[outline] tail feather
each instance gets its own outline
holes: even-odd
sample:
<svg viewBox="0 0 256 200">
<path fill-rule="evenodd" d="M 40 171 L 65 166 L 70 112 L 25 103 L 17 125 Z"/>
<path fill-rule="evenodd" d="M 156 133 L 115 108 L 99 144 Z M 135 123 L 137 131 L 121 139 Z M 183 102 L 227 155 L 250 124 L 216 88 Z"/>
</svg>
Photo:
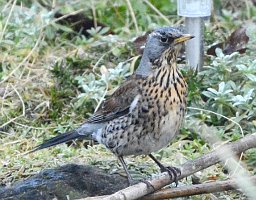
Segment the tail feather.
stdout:
<svg viewBox="0 0 256 200">
<path fill-rule="evenodd" d="M 63 143 L 71 141 L 77 139 L 85 137 L 84 135 L 80 135 L 76 130 L 75 130 L 65 133 L 59 135 L 46 141 L 43 143 L 37 146 L 31 151 L 28 153 L 30 153 L 46 148 L 57 145 Z"/>
</svg>

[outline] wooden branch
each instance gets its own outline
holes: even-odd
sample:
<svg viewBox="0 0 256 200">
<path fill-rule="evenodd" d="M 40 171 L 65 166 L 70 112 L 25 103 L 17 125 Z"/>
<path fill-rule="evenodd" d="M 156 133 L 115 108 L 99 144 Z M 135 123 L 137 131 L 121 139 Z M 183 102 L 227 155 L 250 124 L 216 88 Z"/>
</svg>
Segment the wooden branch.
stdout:
<svg viewBox="0 0 256 200">
<path fill-rule="evenodd" d="M 214 165 L 219 162 L 224 158 L 228 159 L 229 154 L 225 155 L 225 150 L 227 149 L 231 150 L 235 154 L 239 154 L 247 150 L 252 148 L 256 148 L 256 134 L 251 134 L 253 135 L 248 135 L 241 139 L 235 142 L 228 144 L 226 144 L 211 152 L 200 157 L 196 159 L 185 163 L 179 167 L 181 171 L 181 176 L 178 177 L 178 179 L 181 179 L 209 167 L 210 166 Z M 149 187 L 144 183 L 142 182 L 124 189 L 117 192 L 102 199 L 109 200 L 120 200 L 124 199 L 131 200 L 140 198 L 148 194 L 152 193 L 156 190 L 158 190 L 167 185 L 171 183 L 168 173 L 163 173 L 158 177 L 148 181 L 153 187 Z M 219 155 L 223 155 L 220 160 Z"/>
<path fill-rule="evenodd" d="M 178 187 L 174 188 L 162 189 L 156 192 L 143 197 L 139 200 L 158 200 L 165 199 L 182 197 L 195 195 L 211 193 L 239 189 L 239 185 L 238 187 L 235 180 L 227 180 L 225 181 L 216 181 L 207 183 L 192 185 Z M 87 200 L 101 200 L 109 196 L 98 196 L 96 197 L 89 197 L 85 199 Z M 252 176 L 249 180 L 255 184 L 256 184 L 256 176 Z"/>
<path fill-rule="evenodd" d="M 225 181 L 218 181 L 200 184 L 194 185 L 185 186 L 174 188 L 163 189 L 159 191 L 152 194 L 146 196 L 141 199 L 142 200 L 156 200 L 173 198 L 189 196 L 195 195 L 202 194 L 217 192 L 239 189 L 237 185 L 235 180 L 227 180 Z M 249 180 L 255 184 L 256 184 L 256 176 L 252 176 Z"/>
</svg>

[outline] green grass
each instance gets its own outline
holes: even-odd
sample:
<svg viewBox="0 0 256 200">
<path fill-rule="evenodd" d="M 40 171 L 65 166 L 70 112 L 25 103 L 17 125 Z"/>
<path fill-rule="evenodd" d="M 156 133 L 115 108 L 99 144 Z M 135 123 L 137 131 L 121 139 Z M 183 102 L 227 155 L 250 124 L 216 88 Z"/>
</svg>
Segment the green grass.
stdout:
<svg viewBox="0 0 256 200">
<path fill-rule="evenodd" d="M 112 173 L 124 173 L 114 156 L 101 145 L 84 148 L 84 144 L 80 142 L 69 147 L 65 144 L 24 156 L 23 154 L 48 138 L 76 127 L 91 115 L 106 93 L 110 93 L 129 75 L 133 72 L 135 66 L 133 60 L 128 60 L 136 55 L 132 42 L 133 38 L 155 27 L 168 25 L 166 19 L 172 24 L 180 23 L 182 19 L 176 16 L 176 1 L 149 1 L 165 16 L 164 18 L 152 10 L 147 3 L 140 1 L 131 1 L 137 21 L 132 20 L 130 12 L 125 2 L 120 0 L 114 1 L 104 0 L 95 2 L 89 6 L 82 1 L 75 4 L 58 1 L 58 9 L 64 13 L 70 13 L 83 8 L 83 13 L 90 16 L 92 7 L 96 12 L 97 20 L 107 25 L 116 34 L 110 35 L 103 35 L 104 31 L 90 30 L 91 38 L 74 35 L 71 39 L 68 34 L 72 31 L 69 27 L 58 25 L 53 17 L 53 13 L 37 3 L 26 2 L 22 4 L 18 1 L 17 5 L 12 5 L 11 1 L 2 3 L 0 18 L 0 163 L 0 178 L 2 185 L 9 185 L 17 181 L 28 177 L 46 168 L 50 168 L 69 163 L 92 164 L 107 170 Z M 255 132 L 256 124 L 255 120 L 256 106 L 255 93 L 254 89 L 256 85 L 255 62 L 255 46 L 256 36 L 254 27 L 250 25 L 251 29 L 248 33 L 250 40 L 246 54 L 240 55 L 236 53 L 229 56 L 223 55 L 221 51 L 217 50 L 218 57 L 206 56 L 203 71 L 196 75 L 182 67 L 183 73 L 189 85 L 189 106 L 209 110 L 225 116 L 240 124 L 244 134 L 250 134 Z M 179 136 L 172 145 L 154 154 L 168 165 L 178 165 L 209 152 L 212 148 L 207 139 L 200 131 L 202 124 L 213 126 L 217 137 L 224 141 L 234 141 L 242 137 L 241 129 L 230 121 L 215 114 L 196 110 L 188 110 L 186 120 Z M 206 23 L 205 48 L 216 42 L 223 42 L 231 32 L 255 16 L 256 10 L 252 8 L 240 7 L 234 8 L 233 12 L 227 12 L 221 3 L 216 3 L 216 14 L 219 7 L 224 9 L 221 15 L 214 15 L 210 23 Z M 139 178 L 158 173 L 158 168 L 146 157 L 129 157 L 127 161 L 133 176 Z M 225 180 L 229 176 L 223 173 L 222 165 L 215 165 L 199 174 L 203 182 L 215 177 Z M 253 166 L 256 160 L 255 150 L 251 150 L 243 158 L 252 174 L 256 172 Z M 235 199 L 242 198 L 236 193 L 218 193 L 220 198 L 228 197 Z M 203 195 L 204 200 L 211 197 Z M 184 183 L 191 183 L 188 178 Z M 198 196 L 191 199 L 200 199 Z M 135 24 L 139 27 L 136 31 Z"/>
</svg>

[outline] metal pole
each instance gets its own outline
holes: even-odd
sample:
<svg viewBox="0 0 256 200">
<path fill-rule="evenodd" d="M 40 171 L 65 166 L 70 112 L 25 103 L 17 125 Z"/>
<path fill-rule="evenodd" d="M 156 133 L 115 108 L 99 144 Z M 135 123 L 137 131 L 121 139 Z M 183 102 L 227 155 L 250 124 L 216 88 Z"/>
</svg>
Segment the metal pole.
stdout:
<svg viewBox="0 0 256 200">
<path fill-rule="evenodd" d="M 204 22 L 202 17 L 187 17 L 186 16 L 185 21 L 186 32 L 195 36 L 195 38 L 191 40 L 188 41 L 186 47 L 186 53 L 187 63 L 189 67 L 195 71 L 197 70 L 200 71 L 202 67 L 203 63 L 203 56 L 204 48 L 203 50 L 204 32 Z"/>
</svg>

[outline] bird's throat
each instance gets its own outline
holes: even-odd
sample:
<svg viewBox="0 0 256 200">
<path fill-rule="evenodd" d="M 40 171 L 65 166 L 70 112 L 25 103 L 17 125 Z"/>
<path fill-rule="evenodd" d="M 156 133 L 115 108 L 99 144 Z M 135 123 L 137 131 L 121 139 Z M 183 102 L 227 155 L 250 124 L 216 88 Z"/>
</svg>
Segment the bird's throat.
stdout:
<svg viewBox="0 0 256 200">
<path fill-rule="evenodd" d="M 167 66 L 163 67 L 161 67 L 157 69 L 153 76 L 154 77 L 154 81 L 159 84 L 159 86 L 165 89 L 169 88 L 175 81 L 176 83 L 177 75 L 178 77 L 177 70 L 176 66 L 171 66 L 173 67 Z"/>
</svg>

